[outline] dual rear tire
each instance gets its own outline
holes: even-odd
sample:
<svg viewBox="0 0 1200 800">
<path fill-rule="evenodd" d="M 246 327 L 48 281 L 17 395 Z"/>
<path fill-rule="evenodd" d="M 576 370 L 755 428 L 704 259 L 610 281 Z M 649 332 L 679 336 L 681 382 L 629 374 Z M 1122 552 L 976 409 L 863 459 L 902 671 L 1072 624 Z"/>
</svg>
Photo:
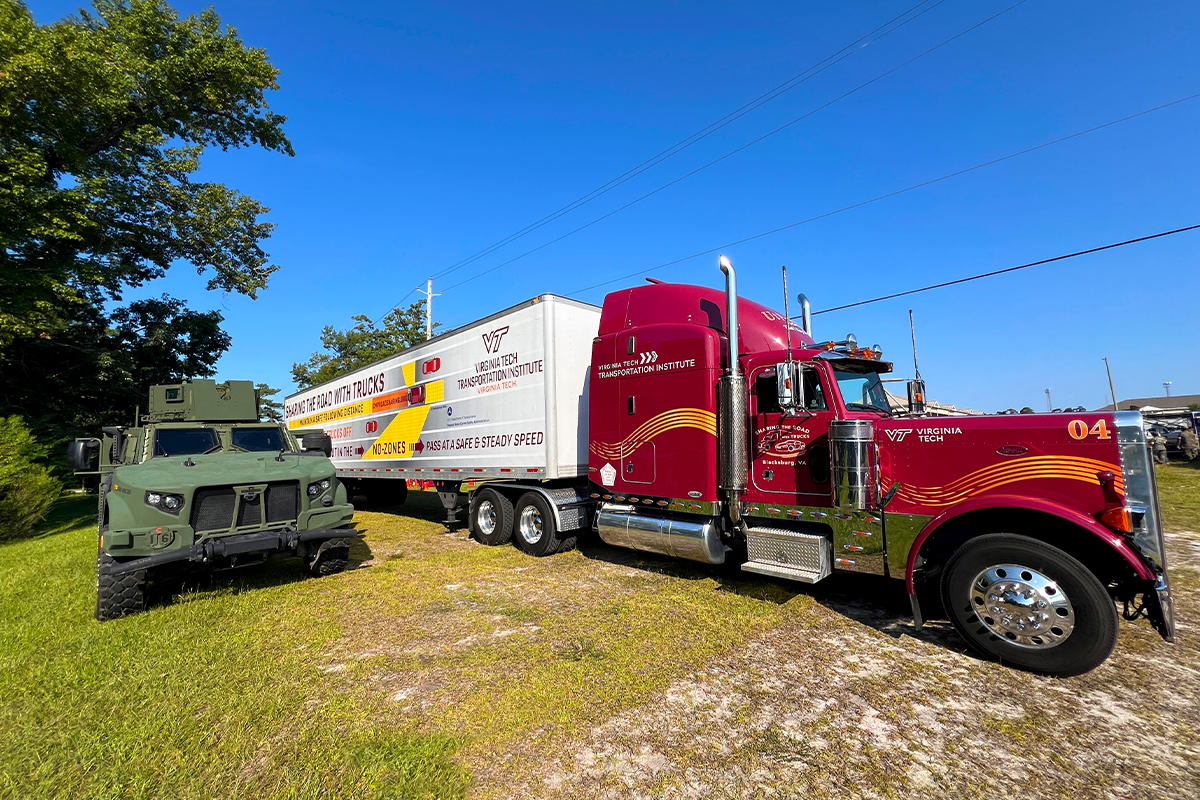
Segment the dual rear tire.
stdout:
<svg viewBox="0 0 1200 800">
<path fill-rule="evenodd" d="M 469 511 L 469 526 L 472 533 L 481 543 L 493 546 L 514 541 L 519 549 L 531 556 L 542 557 L 573 548 L 577 541 L 574 532 L 566 536 L 561 535 L 557 528 L 554 511 L 549 502 L 538 492 L 528 492 L 520 496 L 515 504 L 496 489 L 484 487 L 473 494 Z"/>
</svg>

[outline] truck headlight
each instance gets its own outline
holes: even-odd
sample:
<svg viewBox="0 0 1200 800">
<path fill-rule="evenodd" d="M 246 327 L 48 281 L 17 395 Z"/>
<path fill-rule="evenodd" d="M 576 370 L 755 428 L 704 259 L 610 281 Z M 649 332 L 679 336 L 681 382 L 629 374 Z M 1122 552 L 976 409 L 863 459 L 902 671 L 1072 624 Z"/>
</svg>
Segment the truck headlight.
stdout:
<svg viewBox="0 0 1200 800">
<path fill-rule="evenodd" d="M 170 514 L 178 514 L 184 503 L 183 495 L 150 491 L 146 491 L 145 498 L 145 503 Z"/>
<path fill-rule="evenodd" d="M 329 478 L 327 478 L 310 484 L 307 488 L 307 492 L 310 498 L 315 498 L 330 488 L 331 482 Z"/>
</svg>

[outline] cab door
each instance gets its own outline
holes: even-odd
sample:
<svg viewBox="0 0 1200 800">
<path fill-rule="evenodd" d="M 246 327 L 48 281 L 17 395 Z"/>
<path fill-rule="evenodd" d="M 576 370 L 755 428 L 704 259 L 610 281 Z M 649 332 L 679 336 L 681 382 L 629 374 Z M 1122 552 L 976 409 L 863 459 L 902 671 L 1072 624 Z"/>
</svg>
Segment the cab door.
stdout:
<svg viewBox="0 0 1200 800">
<path fill-rule="evenodd" d="M 834 416 L 827 380 L 821 371 L 812 365 L 801 365 L 801 373 L 804 386 L 805 408 L 795 414 L 784 415 L 779 407 L 775 368 L 770 365 L 753 372 L 750 380 L 753 448 L 751 463 L 751 482 L 755 488 L 781 503 L 826 506 L 830 504 L 830 469 L 829 424 Z"/>
</svg>

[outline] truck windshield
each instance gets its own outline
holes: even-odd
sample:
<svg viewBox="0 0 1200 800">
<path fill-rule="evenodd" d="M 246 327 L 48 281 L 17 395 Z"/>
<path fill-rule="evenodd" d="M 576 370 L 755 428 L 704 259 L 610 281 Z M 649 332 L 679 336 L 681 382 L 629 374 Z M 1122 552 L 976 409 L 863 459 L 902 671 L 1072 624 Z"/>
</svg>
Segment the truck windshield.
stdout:
<svg viewBox="0 0 1200 800">
<path fill-rule="evenodd" d="M 890 413 L 889 402 L 878 373 L 874 372 L 855 372 L 834 367 L 834 373 L 839 389 L 847 408 L 853 410 L 879 411 Z"/>
<path fill-rule="evenodd" d="M 273 427 L 262 427 L 260 428 L 234 428 L 231 433 L 231 443 L 234 447 L 253 452 L 278 451 L 285 449 L 284 439 L 279 428 Z"/>
<path fill-rule="evenodd" d="M 167 428 L 158 430 L 155 439 L 154 456 L 169 456 L 202 454 L 219 448 L 220 444 L 215 430 L 204 428 Z"/>
</svg>

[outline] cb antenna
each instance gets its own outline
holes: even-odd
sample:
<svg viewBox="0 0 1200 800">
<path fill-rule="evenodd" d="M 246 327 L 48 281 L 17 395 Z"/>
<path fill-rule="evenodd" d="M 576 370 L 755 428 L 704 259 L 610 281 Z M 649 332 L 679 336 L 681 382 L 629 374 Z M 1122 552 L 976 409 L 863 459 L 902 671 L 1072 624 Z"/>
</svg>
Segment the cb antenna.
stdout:
<svg viewBox="0 0 1200 800">
<path fill-rule="evenodd" d="M 790 373 L 790 365 L 792 360 L 792 356 L 790 336 L 790 330 L 791 326 L 790 317 L 788 313 L 788 295 L 786 273 L 786 264 L 781 267 L 782 272 L 784 311 L 786 346 L 787 348 L 786 359 L 789 365 L 789 375 Z"/>
<path fill-rule="evenodd" d="M 920 380 L 920 376 L 917 358 L 917 351 L 915 337 L 915 328 L 913 318 L 913 312 L 910 308 L 908 312 L 910 323 L 910 332 L 912 341 L 915 379 Z"/>
</svg>

